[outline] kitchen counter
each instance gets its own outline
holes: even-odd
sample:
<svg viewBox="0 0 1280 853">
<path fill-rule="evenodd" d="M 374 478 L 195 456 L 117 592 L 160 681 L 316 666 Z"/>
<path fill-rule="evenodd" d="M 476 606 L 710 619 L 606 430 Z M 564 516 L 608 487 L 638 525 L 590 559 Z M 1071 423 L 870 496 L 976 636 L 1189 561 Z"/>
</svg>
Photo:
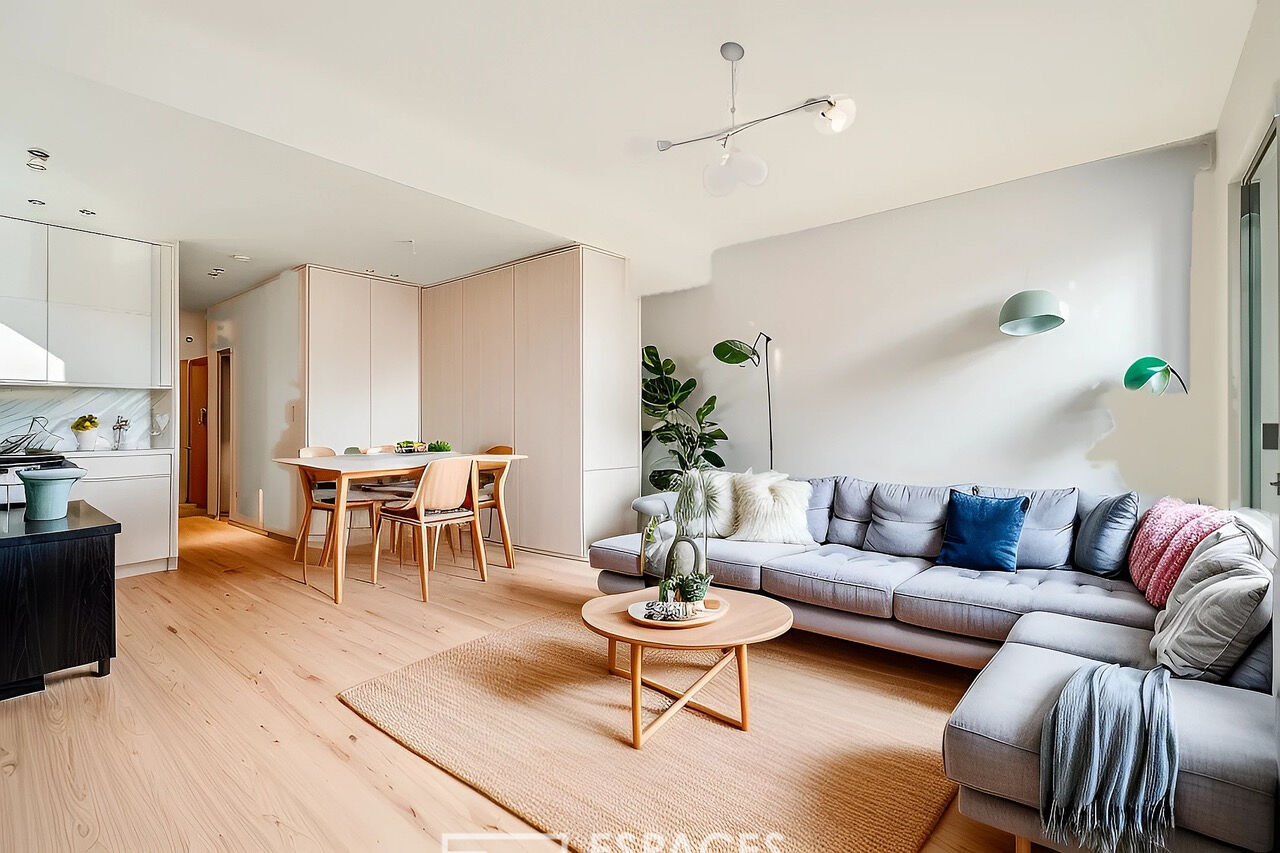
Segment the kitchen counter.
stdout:
<svg viewBox="0 0 1280 853">
<path fill-rule="evenodd" d="M 0 511 L 0 549 L 32 544 L 86 538 L 119 533 L 121 529 L 121 524 L 80 499 L 68 502 L 68 515 L 61 519 L 42 521 L 27 520 L 22 506 Z"/>
</svg>

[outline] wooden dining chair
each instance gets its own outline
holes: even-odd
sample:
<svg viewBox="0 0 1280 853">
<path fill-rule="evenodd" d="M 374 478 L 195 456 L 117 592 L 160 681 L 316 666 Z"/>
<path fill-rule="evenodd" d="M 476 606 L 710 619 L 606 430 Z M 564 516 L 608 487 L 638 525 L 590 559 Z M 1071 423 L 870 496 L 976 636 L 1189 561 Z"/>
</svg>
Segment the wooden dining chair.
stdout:
<svg viewBox="0 0 1280 853">
<path fill-rule="evenodd" d="M 411 527 L 415 533 L 416 556 L 420 570 L 422 600 L 428 601 L 428 572 L 434 570 L 440 533 L 443 528 L 470 523 L 473 533 L 473 560 L 482 581 L 487 580 L 487 568 L 483 545 L 479 535 L 477 500 L 478 486 L 478 466 L 470 456 L 435 460 L 425 467 L 413 496 L 402 504 L 387 504 L 378 515 L 373 542 L 379 542 L 379 528 L 384 522 Z M 373 583 L 377 581 L 380 548 L 374 547 L 371 572 Z M 469 497 L 473 506 L 463 508 Z"/>
<path fill-rule="evenodd" d="M 299 467 L 306 503 L 294 553 L 294 560 L 302 560 L 302 583 L 307 584 L 308 556 L 308 545 L 311 521 L 315 510 L 328 513 L 319 565 L 323 566 L 331 561 L 336 522 L 336 483 L 332 481 L 321 481 L 310 471 Z M 358 489 L 349 489 L 348 494 L 346 523 L 349 531 L 353 510 L 363 510 L 368 512 L 371 530 L 376 531 L 379 507 L 384 497 Z M 337 456 L 333 448 L 318 446 L 300 448 L 299 458 L 324 458 Z"/>
<path fill-rule="evenodd" d="M 477 464 L 479 489 L 477 510 L 489 510 L 497 515 L 502 544 L 507 567 L 514 569 L 514 550 L 511 539 L 508 520 L 505 510 L 505 488 L 510 466 L 510 461 L 479 461 Z M 511 446 L 494 446 L 483 452 L 487 455 L 510 455 L 515 452 Z"/>
<path fill-rule="evenodd" d="M 378 445 L 376 446 L 371 446 L 364 451 L 365 454 L 387 454 L 396 452 L 396 445 Z"/>
</svg>

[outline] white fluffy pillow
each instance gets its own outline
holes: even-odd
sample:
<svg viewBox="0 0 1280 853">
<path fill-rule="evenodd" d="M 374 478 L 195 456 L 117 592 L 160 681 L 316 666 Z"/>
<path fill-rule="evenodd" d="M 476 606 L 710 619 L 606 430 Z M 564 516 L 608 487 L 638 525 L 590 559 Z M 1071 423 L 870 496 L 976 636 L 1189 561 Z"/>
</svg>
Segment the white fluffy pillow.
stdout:
<svg viewBox="0 0 1280 853">
<path fill-rule="evenodd" d="M 809 482 L 788 480 L 785 474 L 772 471 L 757 475 L 740 474 L 732 480 L 736 517 L 736 531 L 728 538 L 737 541 L 767 542 L 813 546 L 817 544 L 809 533 L 806 514 L 813 486 Z"/>
</svg>

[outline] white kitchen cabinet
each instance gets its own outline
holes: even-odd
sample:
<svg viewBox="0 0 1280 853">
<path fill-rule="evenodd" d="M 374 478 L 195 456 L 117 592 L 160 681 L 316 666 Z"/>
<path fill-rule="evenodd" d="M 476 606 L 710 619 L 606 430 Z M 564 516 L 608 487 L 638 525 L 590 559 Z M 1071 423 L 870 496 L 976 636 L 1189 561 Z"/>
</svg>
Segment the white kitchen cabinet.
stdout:
<svg viewBox="0 0 1280 853">
<path fill-rule="evenodd" d="M 73 461 L 89 473 L 73 486 L 71 498 L 85 501 L 120 523 L 122 528 L 116 539 L 116 565 L 120 567 L 153 561 L 166 561 L 177 553 L 173 540 L 172 455 L 161 454 L 106 454 L 76 457 Z"/>
<path fill-rule="evenodd" d="M 421 440 L 426 441 L 443 440 L 462 448 L 464 430 L 463 407 L 463 281 L 423 288 L 421 300 Z"/>
<path fill-rule="evenodd" d="M 47 225 L 0 217 L 0 381 L 45 381 L 47 377 L 48 310 L 47 305 Z"/>
<path fill-rule="evenodd" d="M 348 446 L 369 447 L 371 434 L 370 355 L 370 280 L 356 275 L 314 267 L 308 268 L 307 383 L 307 429 L 309 445 L 330 447 L 340 454 Z"/>
<path fill-rule="evenodd" d="M 370 431 L 369 446 L 393 444 L 400 440 L 419 440 L 419 287 L 376 280 L 370 280 L 370 381 Z"/>
<path fill-rule="evenodd" d="M 149 243 L 53 227 L 48 230 L 48 381 L 76 384 L 147 387 L 157 383 L 157 365 L 163 351 L 157 351 L 153 334 L 153 310 L 162 333 L 167 326 L 159 306 L 153 306 L 160 266 L 160 247 Z"/>
</svg>

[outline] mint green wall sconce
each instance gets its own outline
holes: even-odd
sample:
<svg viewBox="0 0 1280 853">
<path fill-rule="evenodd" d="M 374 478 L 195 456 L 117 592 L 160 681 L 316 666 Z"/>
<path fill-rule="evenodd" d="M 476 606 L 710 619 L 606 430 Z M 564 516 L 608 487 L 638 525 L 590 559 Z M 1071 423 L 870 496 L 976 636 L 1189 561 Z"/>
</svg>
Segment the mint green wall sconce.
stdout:
<svg viewBox="0 0 1280 853">
<path fill-rule="evenodd" d="M 999 316 L 999 330 L 1005 334 L 1013 336 L 1029 336 L 1049 331 L 1065 324 L 1068 314 L 1067 306 L 1052 292 L 1044 290 L 1026 290 L 1014 294 L 1003 304 Z"/>
<path fill-rule="evenodd" d="M 1166 360 L 1152 356 L 1147 356 L 1138 359 L 1128 368 L 1124 376 L 1124 386 L 1130 390 L 1139 390 L 1146 386 L 1153 393 L 1159 395 L 1165 393 L 1172 378 L 1177 378 L 1185 394 L 1189 393 L 1185 382 Z"/>
</svg>

